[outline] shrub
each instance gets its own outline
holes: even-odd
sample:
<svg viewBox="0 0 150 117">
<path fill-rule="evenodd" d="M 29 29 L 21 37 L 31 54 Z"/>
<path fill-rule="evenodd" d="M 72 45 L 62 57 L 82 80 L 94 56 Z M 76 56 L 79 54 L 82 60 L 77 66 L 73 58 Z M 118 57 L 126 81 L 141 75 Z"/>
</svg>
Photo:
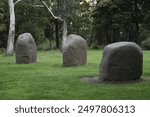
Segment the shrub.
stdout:
<svg viewBox="0 0 150 117">
<path fill-rule="evenodd" d="M 50 50 L 50 46 L 49 43 L 44 42 L 42 43 L 37 45 L 37 50 L 40 50 L 45 51 Z"/>
<path fill-rule="evenodd" d="M 150 50 L 150 36 L 149 38 L 143 41 L 141 45 L 142 48 L 146 50 Z"/>
<path fill-rule="evenodd" d="M 4 48 L 0 48 L 0 54 L 5 52 L 5 49 Z"/>
</svg>

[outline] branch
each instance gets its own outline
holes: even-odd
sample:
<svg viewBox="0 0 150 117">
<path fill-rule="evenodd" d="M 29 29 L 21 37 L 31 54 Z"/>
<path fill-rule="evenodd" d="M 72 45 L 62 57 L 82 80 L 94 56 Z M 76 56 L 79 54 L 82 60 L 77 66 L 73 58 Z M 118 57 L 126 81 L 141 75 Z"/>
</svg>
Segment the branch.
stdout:
<svg viewBox="0 0 150 117">
<path fill-rule="evenodd" d="M 48 6 L 43 0 L 42 2 L 51 14 L 52 15 L 54 19 L 59 19 L 57 20 L 63 21 L 63 19 L 54 15 L 52 11 L 52 9 L 53 8 L 49 7 Z"/>
<path fill-rule="evenodd" d="M 43 8 L 44 6 L 45 5 L 37 4 L 37 1 L 35 0 L 33 4 L 31 2 L 30 4 L 33 8 L 37 8 L 38 7 Z"/>
<path fill-rule="evenodd" d="M 31 4 L 32 7 L 37 8 L 35 7 L 39 7 L 43 8 L 45 6 L 41 5 L 35 5 Z"/>
<path fill-rule="evenodd" d="M 13 4 L 15 5 L 23 0 L 18 0 Z"/>
</svg>

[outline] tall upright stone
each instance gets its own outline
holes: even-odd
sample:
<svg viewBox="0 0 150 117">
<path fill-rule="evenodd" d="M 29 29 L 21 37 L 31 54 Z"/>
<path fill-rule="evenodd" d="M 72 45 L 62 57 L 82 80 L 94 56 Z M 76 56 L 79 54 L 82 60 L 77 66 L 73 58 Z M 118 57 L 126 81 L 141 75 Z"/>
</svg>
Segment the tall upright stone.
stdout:
<svg viewBox="0 0 150 117">
<path fill-rule="evenodd" d="M 117 42 L 119 43 L 115 43 L 107 45 L 104 49 L 102 60 L 100 66 L 100 75 L 99 80 L 104 81 L 127 81 L 136 80 L 140 79 L 141 76 L 143 71 L 143 54 L 141 48 L 136 44 L 132 42 Z"/>
<path fill-rule="evenodd" d="M 85 39 L 80 36 L 76 35 L 72 35 L 74 34 L 70 35 L 69 35 L 63 44 L 62 50 L 63 54 L 63 66 L 77 66 L 86 64 L 87 58 L 87 44 Z"/>
<path fill-rule="evenodd" d="M 19 35 L 19 36 L 16 43 L 16 64 L 27 64 L 36 62 L 37 53 L 37 49 L 36 44 L 34 40 L 34 39 L 30 33 L 26 33 Z"/>
</svg>

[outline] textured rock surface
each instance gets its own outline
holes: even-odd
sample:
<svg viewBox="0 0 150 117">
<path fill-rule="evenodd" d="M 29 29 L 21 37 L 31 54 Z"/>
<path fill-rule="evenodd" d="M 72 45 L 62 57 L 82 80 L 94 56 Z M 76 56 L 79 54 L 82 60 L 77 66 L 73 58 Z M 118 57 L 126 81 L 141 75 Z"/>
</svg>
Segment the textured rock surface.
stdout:
<svg viewBox="0 0 150 117">
<path fill-rule="evenodd" d="M 143 54 L 141 49 L 137 44 L 130 42 L 120 42 L 112 44 L 111 44 L 105 47 L 104 49 L 103 56 L 100 66 L 100 76 L 99 80 L 104 81 L 128 81 L 140 79 L 141 74 L 142 76 L 143 68 Z"/>
<path fill-rule="evenodd" d="M 87 58 L 87 45 L 86 40 L 81 37 L 82 36 L 75 35 L 71 34 L 73 35 L 68 36 L 64 43 L 62 48 L 63 56 L 63 65 L 66 66 L 77 66 L 86 64 Z"/>
<path fill-rule="evenodd" d="M 19 36 L 16 43 L 16 63 L 19 64 L 27 64 L 36 62 L 37 50 L 36 45 L 34 39 L 31 34 L 27 33 L 26 33 L 19 35 Z"/>
</svg>

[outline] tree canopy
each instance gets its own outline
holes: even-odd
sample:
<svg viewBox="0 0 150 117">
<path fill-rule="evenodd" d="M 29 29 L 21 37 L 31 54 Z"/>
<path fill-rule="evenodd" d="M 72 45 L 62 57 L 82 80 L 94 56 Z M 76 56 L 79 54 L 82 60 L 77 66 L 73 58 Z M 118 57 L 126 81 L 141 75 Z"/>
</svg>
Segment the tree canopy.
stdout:
<svg viewBox="0 0 150 117">
<path fill-rule="evenodd" d="M 51 47 L 60 48 L 62 39 L 63 26 L 62 28 L 63 23 L 59 20 L 54 18 L 42 3 L 43 1 L 50 7 L 53 14 L 58 17 L 65 19 L 67 26 L 68 31 L 68 35 L 71 34 L 77 34 L 81 36 L 86 39 L 89 45 L 104 45 L 120 41 L 132 41 L 137 43 L 140 45 L 142 41 L 147 39 L 150 35 L 150 7 L 149 9 L 150 4 L 150 0 L 23 0 L 16 5 L 15 6 L 16 24 L 16 28 L 15 41 L 19 35 L 23 33 L 27 32 L 31 33 L 35 39 L 35 40 L 38 45 L 49 42 Z M 6 48 L 8 36 L 9 26 L 9 19 L 8 0 L 1 0 L 0 5 L 0 48 Z"/>
</svg>

